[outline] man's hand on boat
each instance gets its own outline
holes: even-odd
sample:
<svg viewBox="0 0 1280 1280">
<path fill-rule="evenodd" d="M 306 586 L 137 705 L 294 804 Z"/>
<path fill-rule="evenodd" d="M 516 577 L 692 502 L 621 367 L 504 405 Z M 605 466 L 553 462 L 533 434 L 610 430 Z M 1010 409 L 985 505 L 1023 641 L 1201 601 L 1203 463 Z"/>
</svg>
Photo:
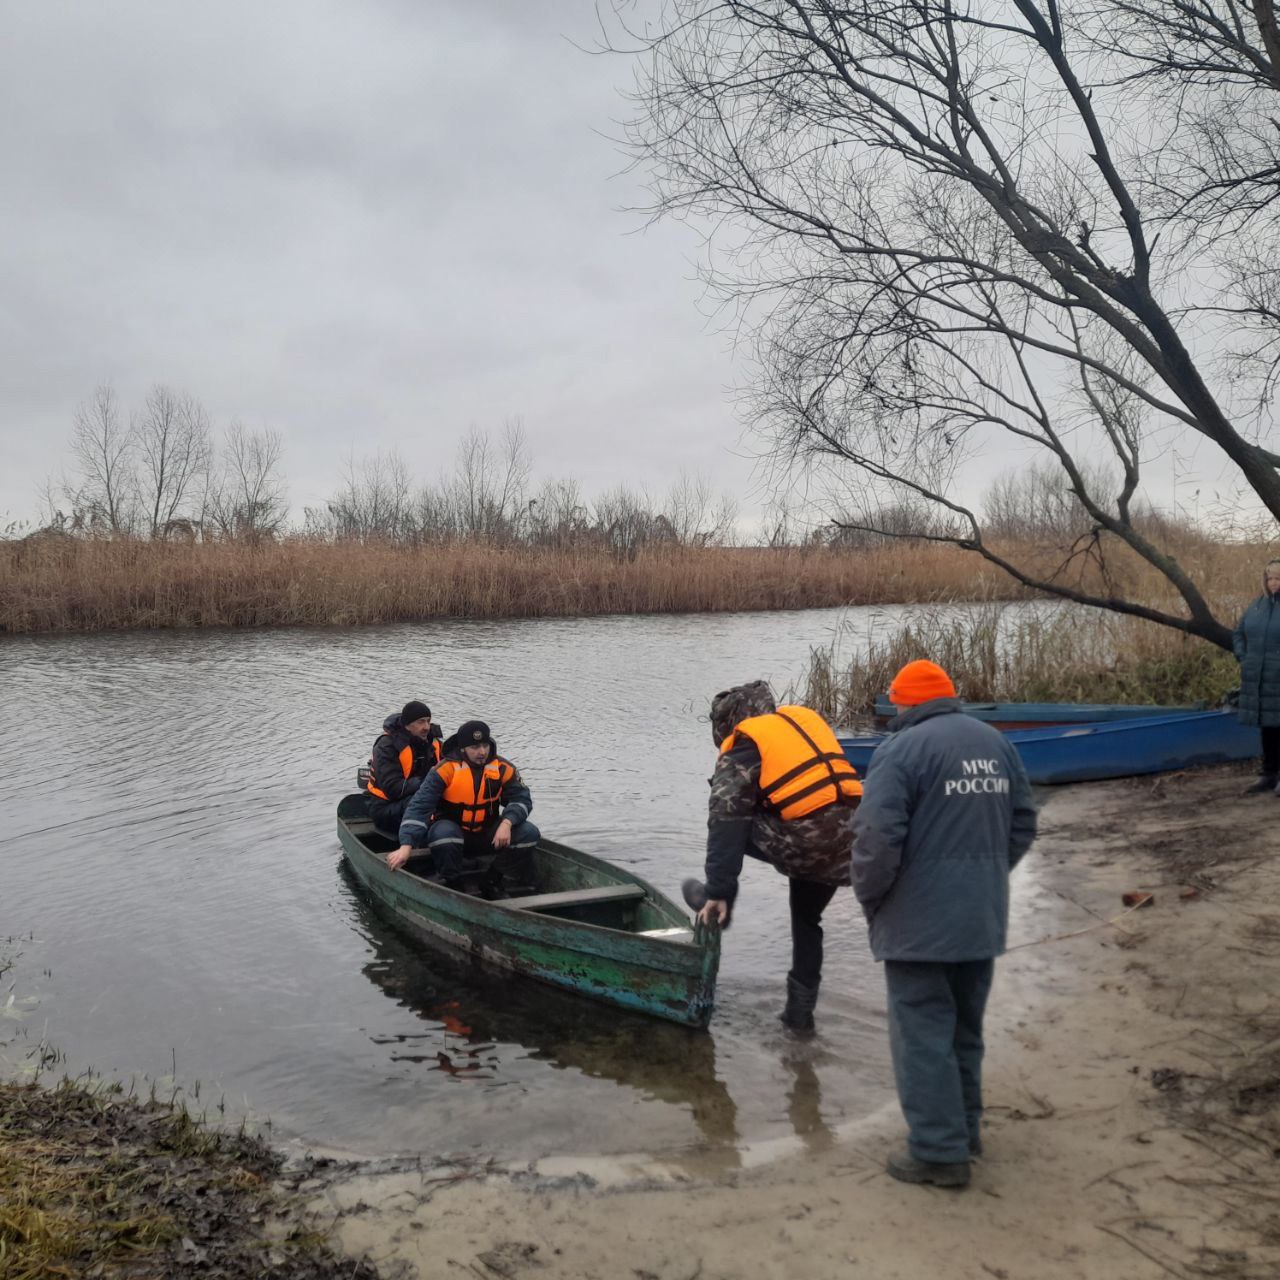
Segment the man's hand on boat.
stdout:
<svg viewBox="0 0 1280 1280">
<path fill-rule="evenodd" d="M 697 914 L 697 922 L 705 926 L 711 926 L 724 927 L 728 923 L 730 916 L 730 904 L 725 900 L 709 899 Z"/>
<path fill-rule="evenodd" d="M 492 839 L 492 846 L 496 849 L 504 849 L 510 846 L 512 832 L 512 822 L 508 819 L 502 819 L 495 830 Z M 387 862 L 388 869 L 397 870 L 402 868 L 413 852 L 412 846 L 403 845 L 388 855 Z M 708 902 L 708 906 L 714 905 Z"/>
</svg>

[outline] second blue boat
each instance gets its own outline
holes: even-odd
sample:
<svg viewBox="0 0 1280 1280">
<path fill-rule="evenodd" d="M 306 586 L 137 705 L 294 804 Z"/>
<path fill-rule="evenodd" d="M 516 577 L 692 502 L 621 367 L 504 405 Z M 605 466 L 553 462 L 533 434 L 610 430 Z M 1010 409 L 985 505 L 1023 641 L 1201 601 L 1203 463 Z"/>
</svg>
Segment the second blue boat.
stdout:
<svg viewBox="0 0 1280 1280">
<path fill-rule="evenodd" d="M 1240 724 L 1234 711 L 1212 710 L 1085 724 L 1069 724 L 1033 729 L 1014 729 L 1005 734 L 1016 747 L 1033 784 L 1058 784 L 1174 771 L 1193 766 L 1248 760 L 1259 755 L 1258 729 Z M 864 778 L 873 767 L 874 752 L 888 734 L 859 735 L 837 734 L 844 754 Z"/>
</svg>

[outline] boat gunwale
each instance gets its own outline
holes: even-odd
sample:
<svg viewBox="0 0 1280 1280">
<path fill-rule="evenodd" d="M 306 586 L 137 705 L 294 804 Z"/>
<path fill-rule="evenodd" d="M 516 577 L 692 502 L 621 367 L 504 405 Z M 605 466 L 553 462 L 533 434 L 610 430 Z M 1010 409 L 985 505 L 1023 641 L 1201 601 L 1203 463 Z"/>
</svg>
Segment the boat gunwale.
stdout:
<svg viewBox="0 0 1280 1280">
<path fill-rule="evenodd" d="M 961 710 L 980 719 L 998 721 L 1040 721 L 1045 728 L 1066 724 L 1130 722 L 1140 720 L 1229 709 L 1211 705 L 1197 704 L 1172 705 L 1166 704 L 1005 702 L 996 700 L 961 701 Z M 876 719 L 892 719 L 899 710 L 883 693 L 874 700 L 873 711 Z"/>
<path fill-rule="evenodd" d="M 679 918 L 683 927 L 692 928 L 695 936 L 688 942 L 672 938 L 650 937 L 638 932 L 534 912 L 526 912 L 501 900 L 490 901 L 430 882 L 412 873 L 406 873 L 386 867 L 386 857 L 368 848 L 350 828 L 349 820 L 339 815 L 338 822 L 381 880 L 392 887 L 403 877 L 407 881 L 413 894 L 420 894 L 428 901 L 435 899 L 443 903 L 467 904 L 472 909 L 504 908 L 497 920 L 518 920 L 536 925 L 554 923 L 560 926 L 569 925 L 575 933 L 581 931 L 588 937 L 599 936 L 634 939 L 638 947 L 674 950 L 679 954 L 702 957 L 715 949 L 710 932 L 702 932 L 681 912 L 674 902 L 642 878 L 586 853 L 544 838 L 540 843 L 555 854 L 570 853 L 572 861 L 584 860 L 596 869 L 622 875 L 645 891 L 647 898 L 656 899 L 656 905 L 667 908 Z M 466 919 L 461 913 L 456 913 L 459 919 Z M 344 853 L 348 847 L 343 840 Z M 503 929 L 508 934 L 516 931 Z"/>
<path fill-rule="evenodd" d="M 1170 727 L 1190 721 L 1205 721 L 1211 718 L 1231 718 L 1236 714 L 1229 708 L 1212 709 L 1123 720 L 1086 722 L 1077 724 L 1045 725 L 1041 727 L 1001 730 L 1004 736 L 1015 742 L 1029 742 L 1084 738 L 1106 733 L 1144 731 L 1160 727 Z M 841 730 L 836 733 L 839 741 L 859 745 L 879 745 L 893 735 L 888 730 L 870 734 L 854 734 Z"/>
<path fill-rule="evenodd" d="M 1054 786 L 1111 779 L 1165 774 L 1188 768 L 1214 766 L 1256 757 L 1256 731 L 1242 724 L 1230 708 L 1213 709 L 1134 719 L 1001 730 L 1017 752 L 1033 785 Z M 854 735 L 842 732 L 837 735 L 842 750 L 858 770 L 871 777 L 878 750 L 891 734 Z"/>
</svg>

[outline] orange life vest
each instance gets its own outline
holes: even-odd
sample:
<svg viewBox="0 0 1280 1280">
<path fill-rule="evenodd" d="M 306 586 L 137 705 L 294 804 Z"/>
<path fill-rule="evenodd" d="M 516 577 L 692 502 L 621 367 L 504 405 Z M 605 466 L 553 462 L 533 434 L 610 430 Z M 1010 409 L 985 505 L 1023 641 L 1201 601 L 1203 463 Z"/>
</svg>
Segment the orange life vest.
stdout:
<svg viewBox="0 0 1280 1280">
<path fill-rule="evenodd" d="M 721 744 L 721 754 L 731 749 L 740 733 L 755 743 L 761 754 L 760 788 L 764 807 L 785 821 L 804 817 L 836 803 L 852 803 L 864 793 L 856 772 L 841 750 L 833 732 L 820 715 L 805 707 L 783 706 L 775 712 L 742 720 Z"/>
<path fill-rule="evenodd" d="M 407 780 L 412 774 L 415 758 L 414 748 L 410 743 L 400 750 L 398 757 L 403 773 L 403 777 Z M 366 787 L 369 793 L 385 801 L 389 799 L 385 792 L 376 785 L 376 778 L 373 767 L 374 763 L 372 757 L 369 764 L 370 774 Z M 439 763 L 441 756 L 441 744 L 439 739 L 433 737 L 427 745 L 434 757 L 435 763 Z"/>
<path fill-rule="evenodd" d="M 478 795 L 476 788 L 476 775 L 469 763 L 449 759 L 439 765 L 437 771 L 444 782 L 443 803 L 449 807 L 449 816 L 455 817 L 465 831 L 472 832 L 482 830 L 497 814 L 503 789 L 515 776 L 515 768 L 501 757 L 490 760 L 480 771 Z"/>
</svg>

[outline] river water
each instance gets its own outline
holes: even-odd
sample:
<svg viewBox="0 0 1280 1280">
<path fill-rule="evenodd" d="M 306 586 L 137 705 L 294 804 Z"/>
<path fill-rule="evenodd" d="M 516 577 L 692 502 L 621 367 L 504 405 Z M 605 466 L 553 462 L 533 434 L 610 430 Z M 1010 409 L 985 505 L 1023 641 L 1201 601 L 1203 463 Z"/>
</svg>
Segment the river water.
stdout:
<svg viewBox="0 0 1280 1280">
<path fill-rule="evenodd" d="M 467 717 L 485 718 L 532 788 L 535 818 L 546 835 L 629 866 L 677 899 L 680 879 L 701 869 L 707 781 L 715 756 L 705 715 L 711 693 L 744 679 L 769 678 L 780 692 L 803 672 L 810 646 L 828 642 L 840 626 L 857 636 L 886 620 L 885 610 L 414 624 L 363 629 L 163 633 L 7 639 L 0 645 L 0 792 L 5 820 L 0 882 L 0 970 L 0 1056 L 28 1070 L 44 1050 L 54 1074 L 93 1072 L 165 1094 L 178 1084 L 191 1104 L 270 1123 L 276 1142 L 365 1155 L 499 1153 L 507 1157 L 640 1152 L 730 1160 L 745 1144 L 795 1136 L 810 1143 L 891 1098 L 881 984 L 850 892 L 839 893 L 827 916 L 828 959 L 817 1041 L 797 1045 L 776 1024 L 789 957 L 785 879 L 749 861 L 735 925 L 726 936 L 715 1017 L 708 1033 L 693 1032 L 548 991 L 527 980 L 491 976 L 416 948 L 364 903 L 342 868 L 333 812 L 387 715 L 411 697 L 424 698 L 447 733 Z"/>
</svg>

